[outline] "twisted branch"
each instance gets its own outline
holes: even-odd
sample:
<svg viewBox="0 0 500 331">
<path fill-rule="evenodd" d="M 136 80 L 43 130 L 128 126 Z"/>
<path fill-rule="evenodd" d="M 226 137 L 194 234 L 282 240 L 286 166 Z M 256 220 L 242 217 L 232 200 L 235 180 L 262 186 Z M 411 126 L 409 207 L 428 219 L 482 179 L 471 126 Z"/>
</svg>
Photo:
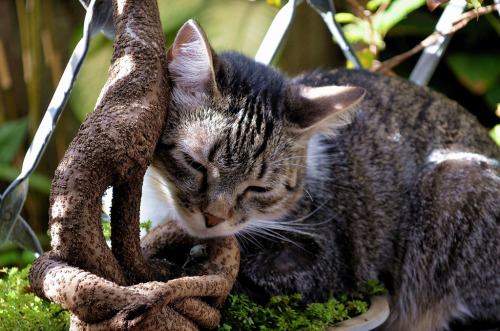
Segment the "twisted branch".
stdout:
<svg viewBox="0 0 500 331">
<path fill-rule="evenodd" d="M 139 238 L 139 208 L 144 174 L 153 157 L 155 146 L 164 128 L 170 92 L 164 41 L 156 0 L 113 0 L 113 14 L 116 34 L 112 61 L 107 82 L 101 93 L 94 111 L 89 114 L 56 170 L 50 197 L 50 217 L 51 249 L 34 262 L 30 271 L 30 284 L 36 294 L 45 299 L 61 304 L 72 312 L 72 329 L 193 330 L 198 327 L 215 328 L 219 319 L 218 309 L 228 294 L 235 280 L 239 265 L 239 250 L 231 238 L 210 241 L 211 252 L 207 262 L 185 270 L 168 261 L 169 256 L 162 253 L 169 250 L 169 246 L 188 245 L 194 241 L 172 224 L 156 229 L 141 245 Z M 101 198 L 108 186 L 114 187 L 113 207 L 111 211 L 112 249 L 108 248 L 102 232 L 101 219 Z M 177 280 L 173 277 L 191 275 Z"/>
</svg>

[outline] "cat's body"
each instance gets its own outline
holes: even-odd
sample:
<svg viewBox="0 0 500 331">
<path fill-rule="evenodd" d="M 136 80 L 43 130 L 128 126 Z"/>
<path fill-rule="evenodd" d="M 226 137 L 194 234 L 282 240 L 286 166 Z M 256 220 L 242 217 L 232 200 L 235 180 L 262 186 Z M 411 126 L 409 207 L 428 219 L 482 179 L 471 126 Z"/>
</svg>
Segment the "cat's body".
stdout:
<svg viewBox="0 0 500 331">
<path fill-rule="evenodd" d="M 459 105 L 428 89 L 415 86 L 401 79 L 359 71 L 341 70 L 336 72 L 308 74 L 290 81 L 274 71 L 236 54 L 214 55 L 197 24 L 191 21 L 185 25 L 169 54 L 169 66 L 174 84 L 174 99 L 165 132 L 145 181 L 144 195 L 149 199 L 141 210 L 144 218 L 161 221 L 168 217 L 174 218 L 195 236 L 206 237 L 233 234 L 239 239 L 242 249 L 240 273 L 234 290 L 261 300 L 273 295 L 301 293 L 307 302 L 326 300 L 331 292 L 354 291 L 370 278 L 378 278 L 390 290 L 391 314 L 385 328 L 392 330 L 442 330 L 451 323 L 479 321 L 488 325 L 500 325 L 500 184 L 499 169 L 500 151 L 480 125 Z M 210 69 L 208 75 L 203 68 L 195 80 L 182 66 L 184 61 L 192 64 L 193 57 L 202 57 Z M 330 85 L 363 87 L 367 92 L 362 102 L 363 90 L 352 88 L 339 92 L 321 87 Z M 191 45 L 205 49 L 196 53 L 179 45 Z M 327 134 L 332 127 L 336 134 L 328 139 L 316 132 Z M 320 107 L 335 109 L 327 114 Z M 351 114 L 352 120 L 348 123 L 345 114 Z M 341 100 L 339 106 L 330 99 Z"/>
</svg>

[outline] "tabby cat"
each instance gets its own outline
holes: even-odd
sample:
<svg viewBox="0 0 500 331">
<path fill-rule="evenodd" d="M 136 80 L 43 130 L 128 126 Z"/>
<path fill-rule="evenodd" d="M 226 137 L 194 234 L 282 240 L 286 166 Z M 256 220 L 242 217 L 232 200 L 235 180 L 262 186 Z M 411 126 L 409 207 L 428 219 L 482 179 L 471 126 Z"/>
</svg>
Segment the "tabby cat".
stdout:
<svg viewBox="0 0 500 331">
<path fill-rule="evenodd" d="M 166 128 L 157 146 L 155 158 L 146 175 L 143 192 L 142 219 L 152 219 L 154 226 L 170 218 L 178 222 L 193 236 L 204 238 L 231 235 L 238 240 L 242 253 L 241 269 L 233 292 L 247 294 L 255 300 L 265 300 L 273 295 L 301 293 L 306 302 L 327 300 L 331 292 L 354 291 L 370 278 L 379 279 L 389 290 L 391 314 L 383 327 L 388 330 L 437 330 L 500 326 L 500 185 L 499 168 L 500 150 L 471 115 L 456 103 L 426 88 L 416 86 L 402 79 L 356 70 L 310 73 L 290 80 L 278 72 L 236 53 L 214 54 L 200 25 L 191 20 L 182 27 L 168 53 L 168 67 L 173 86 L 172 98 Z"/>
</svg>

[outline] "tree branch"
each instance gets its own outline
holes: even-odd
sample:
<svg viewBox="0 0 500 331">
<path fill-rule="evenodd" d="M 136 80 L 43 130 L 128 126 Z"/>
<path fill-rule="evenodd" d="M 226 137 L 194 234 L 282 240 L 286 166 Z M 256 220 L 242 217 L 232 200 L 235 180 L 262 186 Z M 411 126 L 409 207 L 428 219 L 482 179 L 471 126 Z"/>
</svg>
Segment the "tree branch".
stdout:
<svg viewBox="0 0 500 331">
<path fill-rule="evenodd" d="M 403 53 L 383 62 L 374 63 L 372 67 L 368 70 L 376 72 L 389 72 L 393 68 L 409 58 L 436 42 L 443 34 L 437 31 L 430 35 L 417 45 L 408 51 Z M 487 14 L 500 9 L 499 3 L 487 6 L 478 8 L 477 10 L 472 10 L 462 14 L 458 20 L 454 22 L 452 27 L 449 33 L 454 33 L 464 27 L 473 19 L 479 16 Z"/>
</svg>

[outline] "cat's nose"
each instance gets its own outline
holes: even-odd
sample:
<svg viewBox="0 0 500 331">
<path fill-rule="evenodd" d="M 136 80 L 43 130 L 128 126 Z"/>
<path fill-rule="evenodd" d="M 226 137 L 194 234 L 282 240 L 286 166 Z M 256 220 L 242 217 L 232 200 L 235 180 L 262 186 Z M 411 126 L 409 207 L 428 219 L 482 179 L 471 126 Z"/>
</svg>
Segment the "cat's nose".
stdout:
<svg viewBox="0 0 500 331">
<path fill-rule="evenodd" d="M 214 226 L 225 221 L 223 218 L 220 218 L 215 216 L 208 213 L 204 213 L 205 219 L 205 223 L 207 228 L 213 227 Z"/>
</svg>

